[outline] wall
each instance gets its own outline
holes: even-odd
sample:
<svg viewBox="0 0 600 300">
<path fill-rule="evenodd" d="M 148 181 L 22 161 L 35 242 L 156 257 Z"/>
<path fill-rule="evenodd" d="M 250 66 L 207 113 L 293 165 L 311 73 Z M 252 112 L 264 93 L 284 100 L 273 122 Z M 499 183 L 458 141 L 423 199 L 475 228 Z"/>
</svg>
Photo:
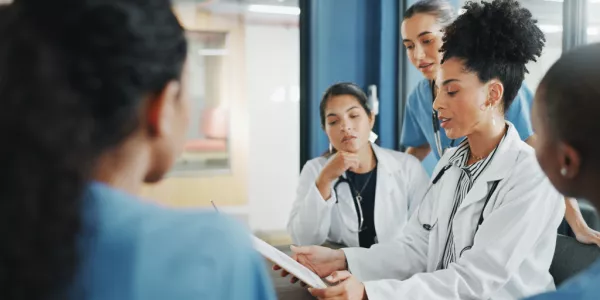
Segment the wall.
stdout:
<svg viewBox="0 0 600 300">
<path fill-rule="evenodd" d="M 285 229 L 289 213 L 294 200 L 299 171 L 298 161 L 299 153 L 299 96 L 298 92 L 299 76 L 299 30 L 297 26 L 260 25 L 248 24 L 245 29 L 246 35 L 246 52 L 247 96 L 249 112 L 249 136 L 248 187 L 250 224 L 253 229 L 264 231 L 280 231 Z"/>
<path fill-rule="evenodd" d="M 308 160 L 321 155 L 328 147 L 329 142 L 321 127 L 319 113 L 319 105 L 322 94 L 332 84 L 344 81 L 354 82 L 366 90 L 371 85 L 377 86 L 379 99 L 379 113 L 373 130 L 379 134 L 379 143 L 386 148 L 396 148 L 398 135 L 397 129 L 398 77 L 398 10 L 399 2 L 395 0 L 366 1 L 362 0 L 308 0 L 300 2 L 302 25 L 302 72 L 301 76 L 302 86 L 302 117 L 301 121 L 302 135 L 301 164 Z"/>
</svg>

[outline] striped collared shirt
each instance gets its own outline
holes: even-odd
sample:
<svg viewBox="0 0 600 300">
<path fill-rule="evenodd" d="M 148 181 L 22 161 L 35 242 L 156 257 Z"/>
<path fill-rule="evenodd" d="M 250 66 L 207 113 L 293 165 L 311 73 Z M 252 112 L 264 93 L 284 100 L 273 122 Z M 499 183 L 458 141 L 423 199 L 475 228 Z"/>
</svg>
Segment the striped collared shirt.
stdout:
<svg viewBox="0 0 600 300">
<path fill-rule="evenodd" d="M 446 269 L 451 263 L 456 261 L 456 251 L 454 243 L 453 228 L 453 220 L 457 211 L 466 195 L 470 190 L 477 179 L 491 162 L 492 159 L 498 147 L 498 146 L 485 158 L 477 162 L 470 165 L 467 165 L 470 155 L 470 148 L 467 139 L 464 139 L 458 147 L 455 153 L 449 158 L 449 163 L 462 169 L 454 196 L 454 204 L 448 224 L 448 234 L 443 254 L 437 269 Z M 504 140 L 504 136 L 499 144 L 500 145 Z"/>
</svg>

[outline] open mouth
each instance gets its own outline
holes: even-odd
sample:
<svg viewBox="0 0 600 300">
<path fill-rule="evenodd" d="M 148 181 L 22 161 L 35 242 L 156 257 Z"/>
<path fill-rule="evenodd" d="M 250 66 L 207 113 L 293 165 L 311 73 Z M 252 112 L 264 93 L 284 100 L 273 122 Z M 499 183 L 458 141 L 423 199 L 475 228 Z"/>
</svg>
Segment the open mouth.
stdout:
<svg viewBox="0 0 600 300">
<path fill-rule="evenodd" d="M 446 127 L 447 125 L 451 120 L 451 118 L 449 118 L 439 117 L 440 123 L 440 124 L 442 127 Z"/>
</svg>

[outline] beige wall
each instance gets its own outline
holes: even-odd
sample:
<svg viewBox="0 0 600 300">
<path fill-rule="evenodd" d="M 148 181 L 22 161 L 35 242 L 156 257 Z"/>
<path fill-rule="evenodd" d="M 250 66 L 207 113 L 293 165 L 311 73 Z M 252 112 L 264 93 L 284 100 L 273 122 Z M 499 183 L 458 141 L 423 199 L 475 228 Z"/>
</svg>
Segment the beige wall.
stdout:
<svg viewBox="0 0 600 300">
<path fill-rule="evenodd" d="M 247 194 L 248 124 L 245 81 L 244 40 L 245 34 L 242 20 L 238 18 L 228 18 L 217 16 L 213 16 L 190 5 L 186 4 L 175 7 L 175 12 L 186 29 L 193 30 L 223 31 L 228 32 L 227 46 L 229 53 L 223 59 L 223 67 L 221 76 L 225 79 L 219 87 L 218 93 L 231 110 L 231 125 L 230 154 L 231 172 L 227 174 L 217 175 L 204 174 L 193 177 L 176 177 L 168 178 L 157 184 L 143 187 L 142 196 L 169 206 L 185 207 L 204 206 L 210 205 L 210 200 L 214 201 L 220 206 L 238 206 L 247 204 Z"/>
</svg>

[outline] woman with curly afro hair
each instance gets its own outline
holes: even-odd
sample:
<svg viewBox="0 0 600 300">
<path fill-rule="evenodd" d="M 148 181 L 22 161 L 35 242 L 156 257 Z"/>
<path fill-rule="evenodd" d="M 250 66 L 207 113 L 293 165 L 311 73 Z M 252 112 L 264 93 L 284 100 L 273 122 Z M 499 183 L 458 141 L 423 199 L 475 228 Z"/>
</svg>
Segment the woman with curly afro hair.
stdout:
<svg viewBox="0 0 600 300">
<path fill-rule="evenodd" d="M 316 246 L 295 248 L 295 259 L 338 284 L 326 289 L 311 289 L 312 294 L 321 299 L 516 299 L 556 289 L 549 271 L 556 243 L 556 231 L 564 213 L 564 201 L 540 168 L 533 149 L 521 139 L 514 125 L 504 119 L 504 113 L 520 88 L 526 70 L 525 65 L 540 56 L 545 38 L 528 11 L 513 0 L 496 0 L 491 2 L 469 3 L 465 6 L 466 12 L 447 27 L 443 40 L 443 59 L 436 81 L 440 91 L 433 105 L 449 138 L 467 137 L 464 141 L 444 154 L 434 171 L 430 191 L 399 237 L 392 242 L 377 244 L 368 249 L 352 248 L 333 250 Z"/>
<path fill-rule="evenodd" d="M 418 0 L 405 11 L 401 29 L 403 40 L 403 44 L 410 62 L 421 71 L 425 78 L 419 82 L 417 86 L 408 97 L 402 125 L 401 144 L 407 148 L 406 152 L 422 160 L 431 153 L 437 161 L 446 150 L 459 144 L 464 137 L 457 139 L 449 139 L 444 129 L 439 126 L 439 122 L 432 107 L 432 103 L 439 91 L 435 86 L 435 79 L 444 54 L 439 51 L 442 45 L 443 29 L 455 19 L 455 10 L 447 0 Z M 512 123 L 522 139 L 532 146 L 536 143 L 531 122 L 531 108 L 533 100 L 533 94 L 522 82 L 520 88 L 515 97 L 504 112 L 504 118 Z M 566 211 L 564 220 L 559 229 L 559 233 L 576 237 L 578 241 L 587 244 L 596 244 L 600 246 L 600 233 L 590 228 L 583 217 L 577 200 L 573 198 L 565 198 Z M 434 167 L 426 163 L 431 169 Z"/>
</svg>

